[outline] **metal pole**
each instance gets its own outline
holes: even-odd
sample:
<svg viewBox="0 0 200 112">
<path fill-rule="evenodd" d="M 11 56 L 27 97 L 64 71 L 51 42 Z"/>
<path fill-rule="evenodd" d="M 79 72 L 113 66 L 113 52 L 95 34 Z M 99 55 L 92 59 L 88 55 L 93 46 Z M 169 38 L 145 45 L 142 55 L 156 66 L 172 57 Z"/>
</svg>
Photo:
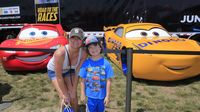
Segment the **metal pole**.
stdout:
<svg viewBox="0 0 200 112">
<path fill-rule="evenodd" d="M 61 5 L 60 0 L 58 0 L 58 4 L 59 12 L 59 24 L 61 24 L 61 7 L 60 9 Z"/>
<path fill-rule="evenodd" d="M 36 0 L 34 0 L 34 4 L 35 16 L 35 23 L 37 23 L 37 18 L 39 17 L 37 17 L 36 4 Z M 37 2 L 37 4 L 38 4 L 38 3 Z"/>
<path fill-rule="evenodd" d="M 133 54 L 133 50 L 130 48 L 126 49 L 127 51 L 127 66 L 128 72 L 126 78 L 126 105 L 125 112 L 131 112 L 131 99 L 132 85 L 132 60 L 133 56 L 132 58 Z"/>
</svg>

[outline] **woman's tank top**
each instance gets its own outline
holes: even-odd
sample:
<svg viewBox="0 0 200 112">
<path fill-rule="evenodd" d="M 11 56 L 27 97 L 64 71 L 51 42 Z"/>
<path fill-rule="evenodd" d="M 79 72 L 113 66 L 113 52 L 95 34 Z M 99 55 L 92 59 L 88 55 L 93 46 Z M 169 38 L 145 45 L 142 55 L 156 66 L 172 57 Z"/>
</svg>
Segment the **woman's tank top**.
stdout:
<svg viewBox="0 0 200 112">
<path fill-rule="evenodd" d="M 82 48 L 79 49 L 78 59 L 76 65 L 72 66 L 72 64 L 70 68 L 70 66 L 69 57 L 68 59 L 69 54 L 66 53 L 69 53 L 68 45 L 63 46 L 65 47 L 65 56 L 63 65 L 62 72 L 63 73 L 67 72 L 69 69 L 76 69 L 78 65 L 80 62 L 81 57 L 82 53 Z M 54 57 L 52 57 L 49 61 L 47 65 L 47 69 L 50 70 L 55 71 Z"/>
</svg>

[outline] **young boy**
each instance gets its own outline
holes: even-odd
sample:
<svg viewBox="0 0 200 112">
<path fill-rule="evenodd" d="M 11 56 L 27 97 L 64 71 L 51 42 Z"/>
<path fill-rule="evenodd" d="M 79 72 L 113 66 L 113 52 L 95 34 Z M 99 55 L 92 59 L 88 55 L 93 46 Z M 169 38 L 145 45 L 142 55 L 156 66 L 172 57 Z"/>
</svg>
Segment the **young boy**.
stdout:
<svg viewBox="0 0 200 112">
<path fill-rule="evenodd" d="M 105 110 L 105 104 L 106 106 L 109 102 L 110 98 L 111 80 L 112 77 L 113 79 L 114 73 L 112 67 L 108 61 L 101 55 L 102 48 L 99 41 L 98 41 L 97 37 L 93 36 L 88 36 L 85 41 L 85 45 L 87 49 L 87 51 L 90 56 L 89 58 L 84 61 L 80 70 L 79 75 L 81 79 L 81 101 L 84 102 L 86 101 L 86 95 L 88 98 L 87 104 L 89 112 L 104 112 Z"/>
</svg>

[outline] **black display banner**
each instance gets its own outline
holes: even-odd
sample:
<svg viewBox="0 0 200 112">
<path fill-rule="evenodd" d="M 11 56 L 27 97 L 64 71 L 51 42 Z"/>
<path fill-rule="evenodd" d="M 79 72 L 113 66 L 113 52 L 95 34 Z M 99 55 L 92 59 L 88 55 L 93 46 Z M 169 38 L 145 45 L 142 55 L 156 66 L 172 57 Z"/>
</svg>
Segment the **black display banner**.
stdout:
<svg viewBox="0 0 200 112">
<path fill-rule="evenodd" d="M 51 23 L 55 24 L 60 23 L 59 14 L 59 4 L 57 0 L 35 0 L 36 14 L 36 23 Z"/>
</svg>

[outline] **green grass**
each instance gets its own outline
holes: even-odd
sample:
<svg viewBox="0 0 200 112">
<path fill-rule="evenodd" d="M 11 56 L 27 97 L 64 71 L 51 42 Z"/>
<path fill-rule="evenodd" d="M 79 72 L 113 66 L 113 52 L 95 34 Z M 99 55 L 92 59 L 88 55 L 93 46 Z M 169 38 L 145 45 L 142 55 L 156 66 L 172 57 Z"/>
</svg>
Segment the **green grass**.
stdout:
<svg viewBox="0 0 200 112">
<path fill-rule="evenodd" d="M 131 112 L 198 112 L 200 109 L 200 76 L 185 80 L 173 82 L 161 82 L 141 80 L 137 80 L 133 81 L 132 86 L 132 108 Z M 13 74 L 5 72 L 6 71 L 0 65 L 0 93 L 3 97 L 3 101 L 11 101 L 13 105 L 2 112 L 58 112 L 59 108 L 59 99 L 55 91 L 52 87 L 52 85 L 45 72 L 25 73 L 18 72 Z M 115 78 L 113 79 L 111 95 L 111 100 L 110 105 L 105 109 L 109 112 L 122 112 L 125 110 L 126 88 L 126 80 L 121 71 L 114 65 L 113 65 L 115 73 Z M 80 91 L 80 86 L 78 90 Z M 80 92 L 78 94 L 80 97 Z"/>
</svg>

